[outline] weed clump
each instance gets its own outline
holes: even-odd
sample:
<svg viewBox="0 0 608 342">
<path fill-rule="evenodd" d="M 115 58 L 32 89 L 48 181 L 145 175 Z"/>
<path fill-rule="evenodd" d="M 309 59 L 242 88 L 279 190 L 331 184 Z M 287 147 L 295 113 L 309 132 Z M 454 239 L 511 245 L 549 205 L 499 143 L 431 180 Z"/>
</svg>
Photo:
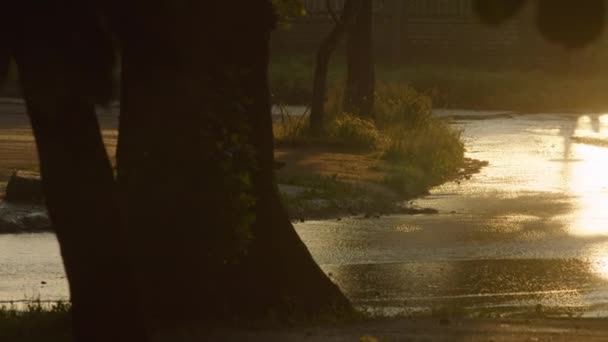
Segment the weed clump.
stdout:
<svg viewBox="0 0 608 342">
<path fill-rule="evenodd" d="M 15 304 L 0 306 L 0 341 L 24 342 L 45 341 L 71 341 L 71 335 L 70 304 L 62 302 L 52 303 L 45 303 L 38 301 L 34 301 L 18 308 Z"/>
<path fill-rule="evenodd" d="M 295 119 L 283 119 L 277 130 L 282 133 L 277 137 L 279 141 L 303 144 L 318 144 L 336 146 L 373 153 L 385 162 L 382 170 L 385 174 L 384 183 L 401 194 L 409 196 L 425 192 L 429 188 L 455 176 L 464 165 L 464 146 L 460 132 L 444 120 L 432 115 L 433 102 L 430 95 L 421 93 L 409 85 L 393 83 L 380 83 L 376 87 L 377 91 L 373 115 L 357 116 L 343 111 L 343 87 L 339 85 L 330 89 L 325 109 L 326 114 L 325 131 L 321 136 L 314 137 L 309 134 L 307 115 Z"/>
<path fill-rule="evenodd" d="M 453 127 L 447 122 L 432 115 L 432 102 L 431 97 L 420 93 L 408 85 L 386 84 L 379 87 L 376 110 L 377 125 L 382 127 L 386 137 L 386 142 L 383 152 L 384 159 L 388 160 L 395 168 L 385 178 L 385 182 L 391 187 L 407 193 L 438 184 L 446 179 L 455 175 L 464 163 L 464 154 L 465 150 L 460 131 Z"/>
<path fill-rule="evenodd" d="M 345 142 L 348 146 L 356 149 L 371 150 L 376 149 L 381 143 L 381 134 L 372 121 L 348 113 L 344 113 L 335 117 L 330 123 L 328 129 L 328 133 L 330 138 Z"/>
</svg>

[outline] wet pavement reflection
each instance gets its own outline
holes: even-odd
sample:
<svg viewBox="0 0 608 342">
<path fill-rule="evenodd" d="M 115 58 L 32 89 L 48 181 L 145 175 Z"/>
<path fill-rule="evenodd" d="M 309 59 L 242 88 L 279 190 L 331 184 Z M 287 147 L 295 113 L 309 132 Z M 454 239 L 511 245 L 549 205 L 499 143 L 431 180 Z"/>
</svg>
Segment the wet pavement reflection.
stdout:
<svg viewBox="0 0 608 342">
<path fill-rule="evenodd" d="M 439 209 L 438 215 L 398 216 L 367 220 L 355 218 L 338 222 L 309 222 L 297 225 L 298 231 L 317 260 L 357 305 L 384 313 L 405 313 L 428 312 L 441 308 L 510 314 L 542 310 L 565 315 L 608 316 L 608 176 L 608 119 L 608 115 L 538 114 L 531 115 L 480 113 L 461 112 L 441 112 L 468 119 L 454 122 L 463 129 L 468 157 L 489 161 L 490 165 L 466 182 L 445 184 L 433 190 L 429 197 L 415 201 L 416 205 Z"/>
</svg>

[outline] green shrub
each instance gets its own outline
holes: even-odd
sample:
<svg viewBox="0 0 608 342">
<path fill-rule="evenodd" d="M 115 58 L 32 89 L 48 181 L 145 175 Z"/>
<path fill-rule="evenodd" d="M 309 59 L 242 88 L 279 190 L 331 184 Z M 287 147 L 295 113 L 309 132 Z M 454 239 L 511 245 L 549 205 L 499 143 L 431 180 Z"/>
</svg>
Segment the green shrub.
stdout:
<svg viewBox="0 0 608 342">
<path fill-rule="evenodd" d="M 353 148 L 371 150 L 376 148 L 380 145 L 381 139 L 381 135 L 373 122 L 348 113 L 344 113 L 333 118 L 331 122 L 328 123 L 327 132 L 329 137 L 338 141 L 342 142 L 347 146 Z"/>
<path fill-rule="evenodd" d="M 393 83 L 379 83 L 376 88 L 376 98 L 374 110 L 375 119 L 378 126 L 383 129 L 389 130 L 395 127 L 400 129 L 415 130 L 429 125 L 432 120 L 432 102 L 431 97 L 421 94 L 407 84 Z"/>
<path fill-rule="evenodd" d="M 395 82 L 390 83 L 378 82 L 376 86 L 376 98 L 374 108 L 375 123 L 349 114 L 342 113 L 344 92 L 342 83 L 338 82 L 330 89 L 326 107 L 328 130 L 333 138 L 346 142 L 351 146 L 379 149 L 386 160 L 391 162 L 393 169 L 385 179 L 394 188 L 400 189 L 406 193 L 417 193 L 420 187 L 425 188 L 439 183 L 457 173 L 464 161 L 464 145 L 461 138 L 461 132 L 445 121 L 432 115 L 433 102 L 431 96 L 419 92 L 407 84 Z"/>
<path fill-rule="evenodd" d="M 309 125 L 309 116 L 307 111 L 301 116 L 291 116 L 284 106 L 278 106 L 281 110 L 281 117 L 279 121 L 274 124 L 275 136 L 278 142 L 282 143 L 302 145 L 328 145 L 360 150 L 372 150 L 377 148 L 381 143 L 382 137 L 380 132 L 372 122 L 350 114 L 330 115 L 326 121 L 325 126 L 325 130 L 320 136 L 315 137 L 310 134 Z"/>
<path fill-rule="evenodd" d="M 385 137 L 383 152 L 384 158 L 390 161 L 395 167 L 385 178 L 385 182 L 392 188 L 408 194 L 417 193 L 424 189 L 437 184 L 456 174 L 463 164 L 464 160 L 464 145 L 461 138 L 461 132 L 442 120 L 432 115 L 432 101 L 430 96 L 418 92 L 413 88 L 407 85 L 394 83 L 390 84 L 378 84 L 375 108 L 376 124 L 381 127 Z"/>
<path fill-rule="evenodd" d="M 273 125 L 275 137 L 280 141 L 285 142 L 292 142 L 304 139 L 307 139 L 309 131 L 309 125 L 308 110 L 300 116 L 292 116 L 284 105 L 277 104 L 281 114 L 280 116 L 280 120 Z"/>
<path fill-rule="evenodd" d="M 393 187 L 407 193 L 416 192 L 411 188 L 413 183 L 425 187 L 436 185 L 457 174 L 458 170 L 464 165 L 464 145 L 461 139 L 460 132 L 451 127 L 446 123 L 433 118 L 425 128 L 417 130 L 401 130 L 393 129 L 388 139 L 389 142 L 384 152 L 384 157 L 395 165 L 395 169 L 384 180 Z"/>
<path fill-rule="evenodd" d="M 308 118 L 293 120 L 286 120 L 281 124 L 282 140 L 294 142 L 332 145 L 363 150 L 377 150 L 390 164 L 385 181 L 391 188 L 408 195 L 418 194 L 431 186 L 438 184 L 455 175 L 464 164 L 464 145 L 461 138 L 461 132 L 445 121 L 432 115 L 432 101 L 431 96 L 417 91 L 409 85 L 400 83 L 378 83 L 376 87 L 376 99 L 374 109 L 374 122 L 367 119 L 343 112 L 343 86 L 339 82 L 329 90 L 325 108 L 326 113 L 325 132 L 321 137 L 310 137 L 308 129 Z"/>
</svg>

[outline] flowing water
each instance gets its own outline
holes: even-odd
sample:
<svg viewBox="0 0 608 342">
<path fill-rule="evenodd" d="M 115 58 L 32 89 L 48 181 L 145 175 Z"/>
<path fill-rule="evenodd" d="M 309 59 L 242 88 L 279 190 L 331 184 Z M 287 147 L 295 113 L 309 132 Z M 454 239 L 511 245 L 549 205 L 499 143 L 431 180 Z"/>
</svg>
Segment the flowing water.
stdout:
<svg viewBox="0 0 608 342">
<path fill-rule="evenodd" d="M 319 264 L 358 306 L 385 313 L 424 313 L 436 310 L 465 310 L 469 312 L 488 312 L 514 313 L 544 310 L 569 315 L 608 316 L 608 148 L 575 142 L 572 137 L 591 137 L 595 139 L 608 139 L 608 115 L 538 114 L 525 115 L 471 112 L 457 113 L 455 125 L 462 127 L 469 157 L 489 161 L 490 165 L 469 180 L 445 184 L 434 189 L 428 197 L 415 201 L 416 205 L 439 209 L 439 215 L 392 216 L 375 219 L 350 218 L 339 221 L 313 221 L 297 224 L 296 228 Z M 54 236 L 49 234 L 0 235 L 0 300 L 17 300 L 39 296 L 43 299 L 66 299 L 68 293 Z"/>
</svg>

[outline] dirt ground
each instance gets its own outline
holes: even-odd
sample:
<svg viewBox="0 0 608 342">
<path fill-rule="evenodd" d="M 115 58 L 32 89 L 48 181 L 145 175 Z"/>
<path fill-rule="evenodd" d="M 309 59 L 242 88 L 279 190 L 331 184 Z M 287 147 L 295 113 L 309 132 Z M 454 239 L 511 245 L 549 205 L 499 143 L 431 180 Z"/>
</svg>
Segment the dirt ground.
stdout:
<svg viewBox="0 0 608 342">
<path fill-rule="evenodd" d="M 299 176 L 314 174 L 326 176 L 336 176 L 341 180 L 357 182 L 376 182 L 382 180 L 383 172 L 374 169 L 379 162 L 373 155 L 359 155 L 340 151 L 315 148 L 304 148 L 300 149 L 288 148 L 278 148 L 275 154 L 278 161 L 286 164 L 278 173 Z M 7 99 L 0 99 L 0 186 L 5 182 L 15 169 L 36 170 L 38 165 L 35 143 L 23 103 L 19 100 Z M 117 140 L 118 115 L 116 106 L 108 109 L 99 109 L 99 116 L 102 132 L 108 152 L 113 159 L 115 152 Z"/>
<path fill-rule="evenodd" d="M 4 184 L 15 169 L 36 170 L 38 166 L 37 153 L 34 139 L 24 106 L 22 102 L 18 100 L 8 99 L 0 99 L 0 185 Z M 117 139 L 117 133 L 116 128 L 118 124 L 116 110 L 106 110 L 102 109 L 100 112 L 100 123 L 102 127 L 102 133 L 109 153 L 113 156 L 115 151 Z"/>
<path fill-rule="evenodd" d="M 355 154 L 342 151 L 338 149 L 333 150 L 325 148 L 306 147 L 297 149 L 291 148 L 284 148 L 278 147 L 275 153 L 275 158 L 280 162 L 284 162 L 285 166 L 278 173 L 298 175 L 306 175 L 312 173 L 324 176 L 336 177 L 344 181 L 359 182 L 378 182 L 382 181 L 384 173 L 377 169 L 381 161 L 372 154 Z"/>
</svg>

